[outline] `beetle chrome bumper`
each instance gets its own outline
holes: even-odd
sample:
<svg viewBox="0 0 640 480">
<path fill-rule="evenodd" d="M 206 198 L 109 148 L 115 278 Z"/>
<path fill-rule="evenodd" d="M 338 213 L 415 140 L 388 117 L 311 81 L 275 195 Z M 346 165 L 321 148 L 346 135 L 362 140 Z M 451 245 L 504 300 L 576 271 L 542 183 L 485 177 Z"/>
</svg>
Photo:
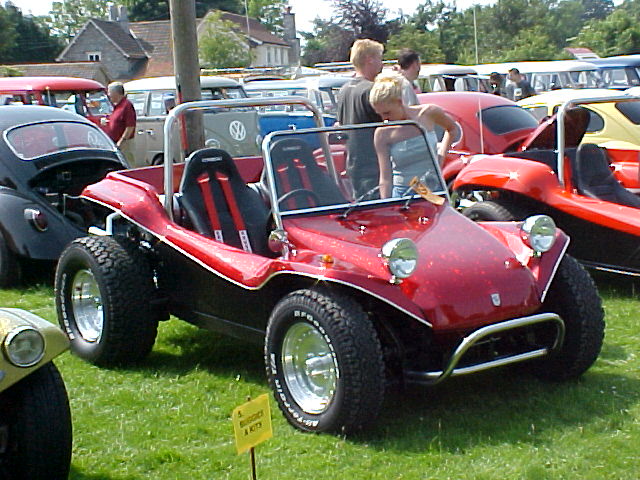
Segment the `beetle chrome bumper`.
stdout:
<svg viewBox="0 0 640 480">
<path fill-rule="evenodd" d="M 444 370 L 424 372 L 408 370 L 404 372 L 406 381 L 412 383 L 417 383 L 425 385 L 434 385 L 439 383 L 451 376 L 456 376 L 474 373 L 497 367 L 534 359 L 547 355 L 561 346 L 564 340 L 565 326 L 562 320 L 558 315 L 551 313 L 544 313 L 510 320 L 490 325 L 479 329 L 464 337 L 451 356 Z M 459 368 L 455 368 L 464 356 L 474 345 L 495 335 L 520 328 L 543 323 L 550 323 L 556 325 L 556 335 L 552 345 L 512 355 L 497 358 L 483 362 Z"/>
</svg>

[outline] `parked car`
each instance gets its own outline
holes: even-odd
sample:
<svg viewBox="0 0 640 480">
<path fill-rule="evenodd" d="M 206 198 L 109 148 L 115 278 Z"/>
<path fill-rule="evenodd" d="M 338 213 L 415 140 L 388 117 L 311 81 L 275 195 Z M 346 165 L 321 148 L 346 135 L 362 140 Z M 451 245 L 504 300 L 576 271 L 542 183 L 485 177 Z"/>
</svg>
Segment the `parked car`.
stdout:
<svg viewBox="0 0 640 480">
<path fill-rule="evenodd" d="M 0 176 L 1 180 L 0 195 L 0 286 L 5 287 L 19 280 L 21 264 L 26 260 L 38 260 L 55 261 L 66 244 L 77 237 L 85 235 L 83 211 L 78 209 L 78 196 L 86 185 L 100 180 L 108 172 L 128 167 L 126 161 L 109 137 L 94 124 L 78 115 L 56 108 L 40 106 L 0 106 Z"/>
<path fill-rule="evenodd" d="M 51 360 L 68 349 L 68 339 L 59 328 L 47 321 L 27 311 L 13 308 L 0 308 L 0 343 L 1 347 L 0 362 L 0 478 L 10 480 L 66 480 L 69 474 L 72 446 L 72 429 L 70 409 L 66 390 L 61 375 Z"/>
<path fill-rule="evenodd" d="M 624 90 L 628 88 L 640 86 L 640 55 L 622 55 L 610 57 L 593 59 L 589 61 L 598 67 L 599 74 L 601 82 L 600 86 L 606 88 L 620 90 Z"/>
<path fill-rule="evenodd" d="M 168 112 L 177 104 L 175 76 L 165 76 L 130 81 L 124 84 L 127 96 L 134 106 L 137 116 L 135 151 L 136 166 L 156 165 L 163 163 L 164 140 L 163 125 Z M 221 148 L 237 156 L 258 156 L 261 138 L 258 123 L 258 114 L 254 108 L 237 109 L 212 112 L 207 113 L 204 118 L 205 125 L 204 138 L 206 146 Z M 241 84 L 231 78 L 212 76 L 200 76 L 201 94 L 203 100 L 228 99 L 239 99 L 248 97 Z"/>
<path fill-rule="evenodd" d="M 640 252 L 637 247 L 640 236 L 640 198 L 625 188 L 614 175 L 606 149 L 590 143 L 581 143 L 590 120 L 589 112 L 582 108 L 572 108 L 581 104 L 581 100 L 575 99 L 562 104 L 556 116 L 541 126 L 537 136 L 522 151 L 490 156 L 481 155 L 474 157 L 456 178 L 453 187 L 459 195 L 469 191 L 487 191 L 491 200 L 478 202 L 463 211 L 465 215 L 475 220 L 517 220 L 538 213 L 550 215 L 571 237 L 569 252 L 587 266 L 603 270 L 633 275 L 640 275 Z M 619 94 L 619 97 L 589 98 L 584 100 L 590 105 L 598 102 L 638 102 L 635 98 Z M 634 172 L 638 176 L 637 164 Z"/>
<path fill-rule="evenodd" d="M 398 198 L 376 199 L 377 187 L 354 199 L 348 181 L 335 168 L 328 143 L 346 140 L 366 148 L 376 126 L 325 127 L 268 134 L 263 143 L 264 169 L 260 182 L 246 184 L 229 153 L 211 147 L 193 152 L 185 164 L 115 172 L 85 189 L 81 197 L 111 211 L 90 229 L 99 236 L 81 238 L 68 245 L 57 266 L 55 291 L 57 314 L 76 354 L 98 365 L 126 364 L 144 359 L 153 347 L 158 321 L 172 314 L 200 326 L 264 344 L 267 377 L 281 411 L 292 425 L 307 432 L 350 432 L 376 420 L 389 385 L 407 382 L 433 385 L 450 377 L 520 362 L 541 378 L 564 380 L 580 376 L 596 360 L 602 344 L 604 324 L 600 299 L 591 278 L 565 251 L 569 240 L 546 216 L 535 216 L 522 223 L 472 223 L 450 207 L 446 186 L 426 142 L 426 132 L 411 121 L 397 124 L 378 124 L 377 128 L 394 128 L 407 142 L 396 147 L 407 156 L 417 155 L 425 169 L 414 188 Z M 167 132 L 181 113 L 202 103 L 178 105 L 167 117 Z M 224 109 L 233 102 L 217 101 L 210 106 Z M 312 143 L 321 143 L 321 151 L 313 151 Z M 316 111 L 316 125 L 322 125 L 320 114 Z"/>
<path fill-rule="evenodd" d="M 301 96 L 307 99 L 319 108 L 323 116 L 324 124 L 329 127 L 335 123 L 337 110 L 337 93 L 344 84 L 349 81 L 351 77 L 343 76 L 324 75 L 317 77 L 310 77 L 294 80 L 254 80 L 243 84 L 249 98 L 275 98 L 287 96 Z M 264 136 L 274 131 L 296 128 L 309 128 L 314 126 L 314 121 L 310 111 L 301 105 L 272 105 L 260 108 L 260 122 L 261 134 Z"/>
<path fill-rule="evenodd" d="M 562 90 L 549 92 L 524 99 L 517 104 L 530 111 L 541 120 L 555 114 L 561 106 L 568 101 L 579 100 L 581 106 L 589 112 L 589 122 L 581 143 L 590 143 L 605 148 L 613 166 L 616 177 L 628 189 L 640 193 L 640 184 L 638 180 L 638 156 L 640 152 L 640 102 L 622 101 L 599 102 L 590 103 L 586 101 L 589 97 L 597 99 L 620 97 L 620 91 L 602 89 L 586 89 L 582 90 Z"/>
<path fill-rule="evenodd" d="M 61 108 L 82 115 L 97 125 L 112 112 L 112 105 L 107 95 L 105 87 L 97 81 L 88 79 L 71 77 L 46 76 L 44 77 L 6 77 L 0 78 L 0 105 L 43 105 Z"/>
<path fill-rule="evenodd" d="M 488 79 L 488 75 L 479 75 L 476 69 L 469 66 L 445 64 L 422 64 L 420 70 L 418 80 L 419 85 L 423 92 L 464 91 L 468 91 L 487 92 L 491 91 Z"/>
<path fill-rule="evenodd" d="M 449 185 L 468 160 L 469 155 L 481 153 L 494 154 L 517 150 L 539 126 L 535 117 L 512 101 L 500 96 L 477 92 L 433 92 L 418 95 L 419 102 L 438 105 L 454 118 L 459 128 L 459 133 L 445 159 L 442 174 Z M 436 132 L 440 141 L 445 131 L 436 125 Z"/>
</svg>

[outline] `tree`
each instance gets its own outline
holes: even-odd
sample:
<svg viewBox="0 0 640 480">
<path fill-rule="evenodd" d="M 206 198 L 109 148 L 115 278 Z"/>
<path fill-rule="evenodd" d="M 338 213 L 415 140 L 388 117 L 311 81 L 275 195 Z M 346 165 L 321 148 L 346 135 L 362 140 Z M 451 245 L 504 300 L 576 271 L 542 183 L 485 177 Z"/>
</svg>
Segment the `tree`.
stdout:
<svg viewBox="0 0 640 480">
<path fill-rule="evenodd" d="M 386 43 L 389 33 L 384 20 L 388 11 L 382 7 L 379 1 L 375 0 L 333 0 L 335 15 L 335 22 L 344 28 L 353 32 L 355 38 L 369 38 L 378 41 L 382 43 Z"/>
<path fill-rule="evenodd" d="M 129 17 L 131 21 L 144 21 L 165 20 L 169 20 L 169 0 L 124 0 L 124 5 L 126 5 L 129 11 Z M 196 0 L 196 16 L 200 18 L 204 17 L 209 10 L 220 10 L 238 13 L 242 11 L 240 0 Z"/>
<path fill-rule="evenodd" d="M 303 33 L 303 37 L 306 41 L 304 52 L 301 59 L 303 64 L 311 66 L 317 63 L 323 62 L 348 61 L 350 48 L 356 36 L 350 31 L 331 21 L 326 21 L 316 18 L 313 25 L 313 33 Z"/>
<path fill-rule="evenodd" d="M 12 24 L 9 12 L 4 7 L 0 5 L 0 62 L 12 61 L 12 51 L 15 46 L 15 43 L 17 35 L 14 25 Z"/>
<path fill-rule="evenodd" d="M 9 54 L 13 62 L 47 62 L 54 61 L 56 56 L 62 49 L 62 45 L 59 39 L 50 35 L 49 29 L 45 24 L 40 22 L 33 16 L 24 16 L 21 10 L 10 3 L 7 3 L 5 8 L 11 23 L 14 27 L 16 32 L 15 43 Z"/>
<path fill-rule="evenodd" d="M 53 2 L 49 18 L 49 26 L 53 35 L 68 40 L 74 37 L 76 34 L 90 18 L 106 18 L 108 9 L 107 2 L 103 1 L 87 0 L 64 0 Z"/>
<path fill-rule="evenodd" d="M 266 28 L 275 33 L 281 32 L 283 28 L 283 9 L 288 5 L 288 0 L 248 0 L 247 8 L 249 17 L 258 19 Z"/>
<path fill-rule="evenodd" d="M 612 0 L 581 0 L 584 10 L 582 16 L 583 21 L 586 21 L 594 19 L 603 19 L 613 12 L 614 8 L 614 4 Z"/>
<path fill-rule="evenodd" d="M 242 39 L 234 29 L 234 23 L 223 19 L 220 12 L 212 12 L 205 17 L 204 22 L 199 41 L 199 54 L 201 62 L 204 66 L 211 68 L 222 68 L 245 67 L 249 66 L 252 59 L 248 43 L 245 39 Z"/>
<path fill-rule="evenodd" d="M 387 43 L 384 56 L 385 59 L 397 59 L 400 51 L 404 48 L 408 48 L 413 50 L 420 54 L 421 61 L 427 63 L 439 63 L 444 61 L 444 55 L 439 46 L 438 37 L 434 32 L 426 32 L 419 29 L 413 24 L 405 24 L 398 32 L 390 36 Z"/>
<path fill-rule="evenodd" d="M 605 56 L 629 54 L 640 52 L 640 29 L 639 16 L 631 15 L 624 9 L 617 9 L 604 20 L 593 20 L 587 23 L 582 29 L 572 45 L 575 46 L 588 47 L 600 55 Z"/>
</svg>

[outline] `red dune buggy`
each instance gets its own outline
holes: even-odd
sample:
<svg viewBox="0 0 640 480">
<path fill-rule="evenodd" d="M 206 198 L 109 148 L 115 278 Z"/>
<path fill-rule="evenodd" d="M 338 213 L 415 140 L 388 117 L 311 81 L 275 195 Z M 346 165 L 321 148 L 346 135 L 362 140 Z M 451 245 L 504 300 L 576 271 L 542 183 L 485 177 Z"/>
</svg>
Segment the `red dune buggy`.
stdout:
<svg viewBox="0 0 640 480">
<path fill-rule="evenodd" d="M 457 195 L 464 198 L 471 192 L 490 192 L 480 196 L 491 200 L 476 203 L 463 210 L 466 216 L 475 220 L 519 220 L 538 213 L 549 215 L 571 238 L 569 252 L 586 265 L 598 269 L 633 275 L 640 275 L 640 197 L 624 187 L 637 185 L 638 167 L 637 160 L 626 159 L 618 149 L 613 159 L 605 148 L 581 142 L 589 120 L 588 111 L 579 107 L 580 104 L 603 102 L 636 102 L 637 98 L 624 96 L 616 97 L 579 99 L 566 102 L 554 117 L 540 126 L 538 134 L 523 146 L 523 151 L 497 155 L 477 155 L 458 175 L 453 186 Z"/>
<path fill-rule="evenodd" d="M 253 159 L 232 159 L 225 151 L 209 148 L 194 151 L 184 163 L 164 165 L 111 173 L 105 179 L 84 189 L 83 198 L 101 221 L 90 228 L 94 235 L 72 242 L 61 256 L 56 273 L 55 295 L 59 320 L 70 339 L 72 352 L 97 365 L 126 364 L 144 359 L 153 348 L 158 322 L 173 315 L 199 326 L 263 344 L 267 376 L 279 407 L 292 425 L 304 431 L 350 432 L 376 419 L 389 386 L 402 381 L 432 385 L 451 377 L 522 362 L 538 376 L 554 380 L 577 378 L 594 363 L 602 346 L 604 323 L 600 299 L 591 278 L 565 251 L 569 240 L 546 216 L 534 216 L 521 223 L 473 223 L 450 207 L 446 186 L 426 142 L 423 129 L 410 122 L 392 124 L 312 129 L 270 133 L 263 142 L 264 169 L 256 178 Z M 333 166 L 330 144 L 337 137 L 349 146 L 373 138 L 375 128 L 398 128 L 414 147 L 405 153 L 418 152 L 425 171 L 402 197 L 380 199 L 375 188 L 354 199 L 349 180 Z M 224 100 L 179 105 L 169 115 L 165 127 L 167 152 L 173 151 L 169 134 L 177 118 L 186 110 L 231 106 Z M 292 100 L 313 110 L 319 124 L 321 115 L 303 99 Z M 245 101 L 234 101 L 233 105 L 250 105 Z M 322 153 L 309 146 L 322 145 Z"/>
</svg>

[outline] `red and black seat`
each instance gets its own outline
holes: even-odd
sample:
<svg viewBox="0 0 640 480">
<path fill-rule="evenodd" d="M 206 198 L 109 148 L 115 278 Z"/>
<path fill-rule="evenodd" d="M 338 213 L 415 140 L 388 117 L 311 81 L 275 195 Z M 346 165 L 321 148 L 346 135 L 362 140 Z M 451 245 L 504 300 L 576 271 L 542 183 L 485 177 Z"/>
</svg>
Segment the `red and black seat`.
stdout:
<svg viewBox="0 0 640 480">
<path fill-rule="evenodd" d="M 640 208 L 640 198 L 623 187 L 615 177 L 610 167 L 610 163 L 605 150 L 595 144 L 582 144 L 578 149 L 572 167 L 573 173 L 572 177 L 574 186 L 578 193 L 585 196 L 623 205 Z"/>
<path fill-rule="evenodd" d="M 289 192 L 296 190 L 307 190 L 313 192 L 313 196 L 300 195 L 284 201 L 285 206 L 290 209 L 305 208 L 345 203 L 345 198 L 326 170 L 318 165 L 313 154 L 313 150 L 308 143 L 300 139 L 290 138 L 285 138 L 275 141 L 271 149 L 271 157 L 276 183 L 277 194 L 278 198 Z"/>
<path fill-rule="evenodd" d="M 267 254 L 267 226 L 269 215 L 269 210 L 256 191 L 247 186 L 241 177 L 231 156 L 223 150 L 212 148 L 205 148 L 192 153 L 186 163 L 179 190 L 180 203 L 193 227 L 198 233 L 252 253 Z"/>
</svg>

